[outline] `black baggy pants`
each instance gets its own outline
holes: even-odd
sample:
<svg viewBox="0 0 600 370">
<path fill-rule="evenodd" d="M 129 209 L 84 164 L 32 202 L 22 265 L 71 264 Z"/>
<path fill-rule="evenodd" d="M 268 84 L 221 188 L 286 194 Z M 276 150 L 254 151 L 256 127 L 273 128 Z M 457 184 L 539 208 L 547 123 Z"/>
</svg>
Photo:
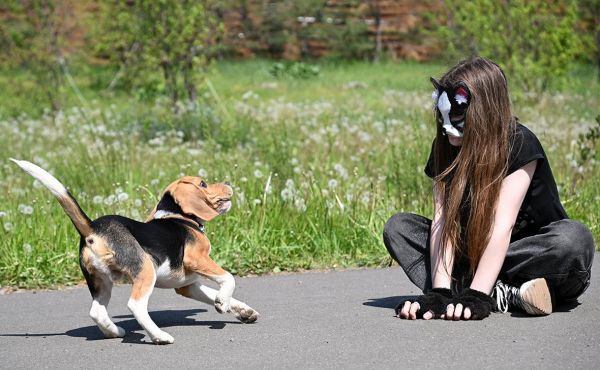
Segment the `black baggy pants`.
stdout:
<svg viewBox="0 0 600 370">
<path fill-rule="evenodd" d="M 540 229 L 538 234 L 510 242 L 505 260 L 498 278 L 505 283 L 518 286 L 527 281 L 536 278 L 544 278 L 548 281 L 554 300 L 558 303 L 575 299 L 583 293 L 590 283 L 591 269 L 595 249 L 593 236 L 588 228 L 579 222 L 568 219 L 564 219 L 550 224 Z M 390 218 L 385 225 L 383 234 L 384 242 L 391 256 L 398 262 L 412 282 L 423 291 L 430 289 L 432 284 L 429 244 L 431 220 L 418 215 L 407 213 L 398 213 Z M 459 259 L 455 263 L 452 274 L 452 290 L 457 292 L 469 286 L 472 278 L 469 273 L 468 260 Z"/>
</svg>

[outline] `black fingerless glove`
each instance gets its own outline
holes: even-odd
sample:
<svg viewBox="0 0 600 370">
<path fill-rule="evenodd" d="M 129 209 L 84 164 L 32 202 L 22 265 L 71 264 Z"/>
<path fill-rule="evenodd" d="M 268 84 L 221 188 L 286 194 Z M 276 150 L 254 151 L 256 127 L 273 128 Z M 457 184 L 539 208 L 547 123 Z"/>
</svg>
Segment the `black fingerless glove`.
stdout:
<svg viewBox="0 0 600 370">
<path fill-rule="evenodd" d="M 422 318 L 423 314 L 429 311 L 433 312 L 435 319 L 446 312 L 447 305 L 452 302 L 452 290 L 445 288 L 433 288 L 427 293 L 416 298 L 415 302 L 419 303 L 419 309 L 416 313 L 418 318 Z M 398 304 L 395 309 L 396 314 L 399 315 L 406 301 L 406 300 Z"/>
<path fill-rule="evenodd" d="M 463 307 L 463 313 L 465 308 L 469 308 L 471 312 L 471 319 L 480 320 L 489 316 L 494 303 L 493 299 L 488 295 L 480 291 L 468 288 L 467 288 L 455 297 L 452 302 L 455 306 L 460 303 Z"/>
</svg>

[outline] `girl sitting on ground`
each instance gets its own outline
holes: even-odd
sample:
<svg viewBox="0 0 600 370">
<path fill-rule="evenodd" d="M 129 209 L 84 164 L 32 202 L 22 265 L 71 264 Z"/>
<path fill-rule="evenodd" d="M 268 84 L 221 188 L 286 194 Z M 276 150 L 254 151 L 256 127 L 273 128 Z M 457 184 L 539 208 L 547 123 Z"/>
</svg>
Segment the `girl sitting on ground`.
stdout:
<svg viewBox="0 0 600 370">
<path fill-rule="evenodd" d="M 422 319 L 442 318 L 456 320 L 483 319 L 493 311 L 521 310 L 531 315 L 548 315 L 556 304 L 577 299 L 588 287 L 595 248 L 591 231 L 579 222 L 569 219 L 562 205 L 548 159 L 537 137 L 512 115 L 506 78 L 500 67 L 490 60 L 477 57 L 461 62 L 452 68 L 438 81 L 432 78 L 437 132 L 425 171 L 433 180 L 434 215 L 432 220 L 415 214 L 399 213 L 390 218 L 384 229 L 384 242 L 390 254 L 402 267 L 411 281 L 425 293 L 421 296 L 401 302 L 396 309 L 397 316 L 406 319 Z"/>
</svg>

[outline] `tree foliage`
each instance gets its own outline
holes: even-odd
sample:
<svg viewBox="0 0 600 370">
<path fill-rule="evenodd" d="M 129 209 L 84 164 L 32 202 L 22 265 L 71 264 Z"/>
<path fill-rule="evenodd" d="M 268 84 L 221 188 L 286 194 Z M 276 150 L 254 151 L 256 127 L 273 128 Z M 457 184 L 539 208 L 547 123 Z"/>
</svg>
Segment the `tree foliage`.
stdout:
<svg viewBox="0 0 600 370">
<path fill-rule="evenodd" d="M 63 81 L 61 68 L 66 61 L 62 51 L 65 29 L 62 23 L 68 10 L 65 6 L 57 6 L 53 0 L 7 0 L 0 8 L 1 13 L 8 14 L 0 23 L 0 46 L 4 50 L 0 55 L 0 62 L 5 66 L 26 69 L 34 79 L 36 84 L 53 110 L 58 110 L 60 106 L 60 92 Z"/>
<path fill-rule="evenodd" d="M 440 27 L 440 33 L 444 42 L 443 49 L 444 56 L 454 59 L 477 55 L 488 57 L 498 62 L 507 71 L 513 83 L 520 85 L 525 91 L 545 89 L 551 83 L 561 78 L 582 50 L 581 38 L 575 31 L 576 23 L 578 19 L 576 0 L 476 0 L 472 1 L 446 0 L 448 19 L 447 25 Z"/>
<path fill-rule="evenodd" d="M 174 103 L 185 98 L 194 102 L 197 98 L 197 87 L 209 65 L 216 55 L 216 42 L 223 31 L 222 21 L 219 16 L 220 2 L 212 0 L 139 0 L 127 2 L 115 0 L 102 5 L 103 23 L 101 28 L 104 34 L 97 46 L 97 52 L 121 64 L 122 79 L 131 85 L 166 92 Z M 149 72 L 159 71 L 162 78 L 159 82 L 148 78 Z"/>
</svg>

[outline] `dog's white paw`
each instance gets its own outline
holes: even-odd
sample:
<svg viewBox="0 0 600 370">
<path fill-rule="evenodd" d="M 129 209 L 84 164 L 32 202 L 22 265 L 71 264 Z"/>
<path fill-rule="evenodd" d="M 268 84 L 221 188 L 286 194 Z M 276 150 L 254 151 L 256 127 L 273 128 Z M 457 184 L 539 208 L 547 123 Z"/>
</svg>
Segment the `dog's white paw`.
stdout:
<svg viewBox="0 0 600 370">
<path fill-rule="evenodd" d="M 237 319 L 243 323 L 251 323 L 256 322 L 260 314 L 255 310 L 243 303 L 231 307 L 230 311 Z"/>
<path fill-rule="evenodd" d="M 124 337 L 126 333 L 124 329 L 120 327 L 116 326 L 113 326 L 116 328 L 116 332 L 115 330 L 111 330 L 107 328 L 106 329 L 102 328 L 100 328 L 106 338 L 120 338 Z"/>
<path fill-rule="evenodd" d="M 226 300 L 221 297 L 216 297 L 214 304 L 215 308 L 216 309 L 218 313 L 224 313 L 229 311 L 230 309 L 230 300 Z"/>
<path fill-rule="evenodd" d="M 160 331 L 160 332 L 152 336 L 152 342 L 155 344 L 159 344 L 161 345 L 166 344 L 170 344 L 174 343 L 174 338 L 169 334 L 163 331 Z"/>
<path fill-rule="evenodd" d="M 126 332 L 122 327 L 117 326 L 117 332 L 115 337 L 117 338 L 121 338 L 125 336 Z"/>
</svg>

